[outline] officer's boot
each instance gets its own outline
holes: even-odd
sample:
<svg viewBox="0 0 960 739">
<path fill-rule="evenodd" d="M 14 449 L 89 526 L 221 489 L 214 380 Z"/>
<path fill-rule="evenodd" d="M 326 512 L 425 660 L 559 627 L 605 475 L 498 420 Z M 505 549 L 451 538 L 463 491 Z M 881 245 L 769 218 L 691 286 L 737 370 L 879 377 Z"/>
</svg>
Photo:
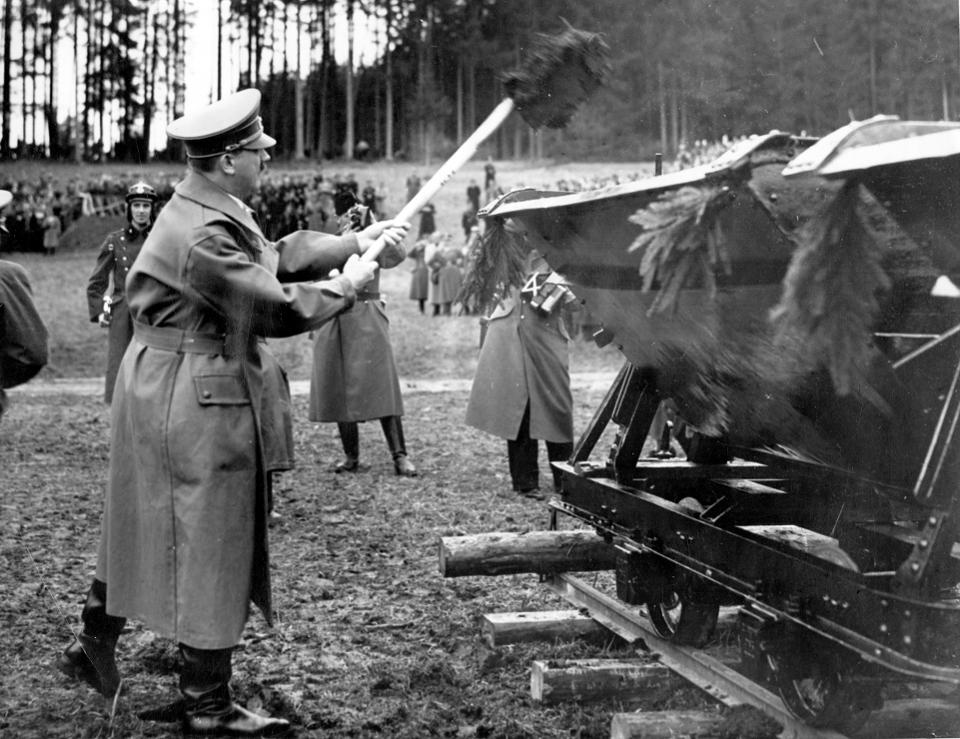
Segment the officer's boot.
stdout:
<svg viewBox="0 0 960 739">
<path fill-rule="evenodd" d="M 108 699 L 113 699 L 119 687 L 120 678 L 115 659 L 115 650 L 118 638 L 127 619 L 108 615 L 106 611 L 106 584 L 94 578 L 88 593 L 82 613 L 83 629 L 60 656 L 57 665 L 59 670 L 73 679 L 83 680 Z"/>
<path fill-rule="evenodd" d="M 406 451 L 401 420 L 401 416 L 388 416 L 380 419 L 382 428 L 393 459 L 396 474 L 401 476 L 414 477 L 418 475 L 417 469 L 409 459 Z"/>
<path fill-rule="evenodd" d="M 355 422 L 338 422 L 337 424 L 345 456 L 343 460 L 335 465 L 334 472 L 338 473 L 349 472 L 355 472 L 359 470 L 359 435 L 358 424 Z"/>
<path fill-rule="evenodd" d="M 284 734 L 290 730 L 290 723 L 283 719 L 264 717 L 247 710 L 231 701 L 230 686 L 232 649 L 207 650 L 194 648 L 181 643 L 180 648 L 183 663 L 180 680 L 180 690 L 184 700 L 182 722 L 183 733 L 190 735 L 273 736 Z"/>
</svg>

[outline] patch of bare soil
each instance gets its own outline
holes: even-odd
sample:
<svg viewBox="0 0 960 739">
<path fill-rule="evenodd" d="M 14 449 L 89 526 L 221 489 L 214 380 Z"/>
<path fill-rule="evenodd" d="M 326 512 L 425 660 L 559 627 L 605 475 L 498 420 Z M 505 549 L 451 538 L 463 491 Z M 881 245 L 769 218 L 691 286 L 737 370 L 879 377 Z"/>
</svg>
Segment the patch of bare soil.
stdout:
<svg viewBox="0 0 960 739">
<path fill-rule="evenodd" d="M 488 649 L 479 639 L 479 622 L 484 613 L 567 607 L 532 576 L 444 580 L 437 572 L 437 541 L 445 535 L 547 528 L 546 506 L 510 493 L 504 442 L 464 427 L 465 392 L 411 394 L 405 399 L 407 446 L 424 475 L 414 480 L 396 477 L 377 423 L 360 426 L 365 472 L 338 476 L 328 470 L 341 454 L 334 426 L 306 422 L 306 397 L 295 398 L 298 469 L 281 477 L 278 499 L 281 517 L 270 531 L 277 623 L 273 629 L 253 613 L 234 661 L 233 689 L 240 702 L 290 718 L 301 737 L 608 737 L 611 713 L 640 706 L 618 702 L 542 707 L 528 697 L 531 660 L 633 655 L 628 647 L 574 641 Z M 95 562 L 103 484 L 107 473 L 109 412 L 95 396 L 22 394 L 0 424 L 0 469 L 3 473 L 0 591 L 0 643 L 5 664 L 0 673 L 0 735 L 15 737 L 178 737 L 177 725 L 139 721 L 135 712 L 176 699 L 176 646 L 131 622 L 121 641 L 118 664 L 125 679 L 120 701 L 113 716 L 91 689 L 68 682 L 52 664 L 79 624 L 79 609 Z M 577 396 L 577 428 L 583 428 L 604 390 L 590 389 Z M 704 704 L 692 688 L 645 706 L 650 709 Z"/>
</svg>

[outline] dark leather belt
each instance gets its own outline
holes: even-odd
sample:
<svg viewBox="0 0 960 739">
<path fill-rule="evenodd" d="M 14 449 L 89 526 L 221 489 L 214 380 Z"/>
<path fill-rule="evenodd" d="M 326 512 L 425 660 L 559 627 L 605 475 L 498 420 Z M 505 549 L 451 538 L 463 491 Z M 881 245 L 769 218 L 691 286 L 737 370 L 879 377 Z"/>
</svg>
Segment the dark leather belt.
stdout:
<svg viewBox="0 0 960 739">
<path fill-rule="evenodd" d="M 227 354 L 226 347 L 226 337 L 223 335 L 194 332 L 167 327 L 157 327 L 134 321 L 134 333 L 138 341 L 149 347 L 175 352 L 223 355 Z"/>
<path fill-rule="evenodd" d="M 359 291 L 356 295 L 356 301 L 359 302 L 375 300 L 380 300 L 381 295 L 380 292 L 373 292 Z"/>
</svg>

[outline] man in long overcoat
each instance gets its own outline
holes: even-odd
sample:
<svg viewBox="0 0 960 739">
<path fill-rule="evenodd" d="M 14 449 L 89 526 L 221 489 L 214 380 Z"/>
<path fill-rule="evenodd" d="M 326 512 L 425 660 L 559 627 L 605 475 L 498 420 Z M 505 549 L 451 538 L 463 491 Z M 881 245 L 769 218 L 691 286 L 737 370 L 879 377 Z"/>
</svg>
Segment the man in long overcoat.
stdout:
<svg viewBox="0 0 960 739">
<path fill-rule="evenodd" d="M 266 240 L 245 204 L 257 190 L 273 139 L 263 133 L 259 115 L 260 92 L 245 89 L 168 125 L 168 136 L 184 140 L 190 169 L 159 216 L 127 280 L 127 297 L 136 332 L 120 366 L 112 409 L 110 466 L 97 568 L 82 614 L 84 630 L 62 656 L 59 668 L 112 696 L 120 683 L 113 655 L 117 638 L 128 616 L 179 643 L 182 660 L 180 716 L 185 733 L 259 736 L 288 730 L 287 721 L 256 715 L 233 703 L 229 689 L 232 650 L 240 639 L 251 600 L 272 618 L 266 540 L 266 459 L 287 423 L 265 420 L 275 410 L 278 367 L 260 338 L 288 336 L 313 329 L 354 303 L 356 291 L 371 279 L 377 266 L 358 257 L 381 233 L 390 245 L 401 241 L 406 228 L 384 221 L 356 235 L 336 237 L 300 231 L 274 244 Z M 322 279 L 335 267 L 342 273 L 333 279 Z"/>
<path fill-rule="evenodd" d="M 407 453 L 401 418 L 403 414 L 402 396 L 389 335 L 389 321 L 379 289 L 379 274 L 357 294 L 355 305 L 315 331 L 308 418 L 312 421 L 337 423 L 345 458 L 334 466 L 334 472 L 357 472 L 360 468 L 359 422 L 379 419 L 397 475 L 411 477 L 418 474 Z M 356 197 L 347 191 L 339 194 L 335 201 L 343 233 L 362 229 L 373 221 L 373 215 L 368 207 L 357 202 Z M 382 250 L 377 260 L 382 268 L 392 268 L 405 260 L 406 252 L 400 244 Z"/>
<path fill-rule="evenodd" d="M 549 461 L 567 460 L 572 452 L 573 437 L 572 396 L 570 389 L 568 335 L 563 318 L 563 306 L 572 302 L 573 296 L 568 292 L 557 292 L 557 281 L 548 291 L 555 294 L 547 311 L 543 298 L 551 271 L 541 256 L 531 249 L 526 263 L 527 285 L 523 290 L 512 289 L 488 319 L 466 413 L 466 424 L 507 440 L 509 468 L 513 490 L 525 496 L 539 498 L 538 440 L 545 441 Z M 554 486 L 559 483 L 555 473 Z"/>
<path fill-rule="evenodd" d="M 112 400 L 113 389 L 121 359 L 133 335 L 133 325 L 125 298 L 125 284 L 126 278 L 153 224 L 158 197 L 154 188 L 145 182 L 137 182 L 129 188 L 126 197 L 126 212 L 128 223 L 126 227 L 108 234 L 100 248 L 95 266 L 88 280 L 87 291 L 88 312 L 91 322 L 98 322 L 100 326 L 108 328 L 108 345 L 104 400 L 109 405 Z M 112 291 L 108 294 L 107 290 L 112 280 Z"/>
</svg>

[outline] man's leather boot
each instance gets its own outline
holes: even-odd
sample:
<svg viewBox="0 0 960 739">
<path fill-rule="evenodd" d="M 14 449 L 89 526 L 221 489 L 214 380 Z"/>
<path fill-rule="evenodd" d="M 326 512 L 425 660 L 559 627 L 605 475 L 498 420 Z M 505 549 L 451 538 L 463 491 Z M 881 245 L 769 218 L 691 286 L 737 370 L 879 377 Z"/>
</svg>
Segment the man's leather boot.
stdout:
<svg viewBox="0 0 960 739">
<path fill-rule="evenodd" d="M 345 456 L 343 460 L 334 466 L 334 472 L 338 473 L 349 472 L 355 472 L 359 470 L 359 431 L 357 422 L 338 422 L 337 424 Z"/>
<path fill-rule="evenodd" d="M 125 618 L 111 616 L 106 613 L 106 584 L 94 578 L 88 593 L 82 613 L 83 629 L 60 656 L 57 665 L 58 669 L 71 678 L 84 681 L 108 699 L 113 699 L 119 687 L 120 678 L 115 659 L 115 651 L 118 638 L 125 624 Z"/>
<path fill-rule="evenodd" d="M 209 735 L 250 737 L 283 735 L 290 731 L 290 724 L 287 720 L 260 716 L 232 702 L 229 687 L 231 668 L 232 649 L 207 650 L 194 648 L 180 643 L 180 650 L 183 661 L 180 683 L 180 689 L 184 699 L 182 723 L 183 732 L 188 735 Z"/>
<path fill-rule="evenodd" d="M 408 457 L 406 451 L 401 420 L 400 416 L 388 416 L 380 419 L 382 428 L 393 459 L 396 474 L 401 476 L 414 477 L 418 475 L 418 471 Z"/>
</svg>

